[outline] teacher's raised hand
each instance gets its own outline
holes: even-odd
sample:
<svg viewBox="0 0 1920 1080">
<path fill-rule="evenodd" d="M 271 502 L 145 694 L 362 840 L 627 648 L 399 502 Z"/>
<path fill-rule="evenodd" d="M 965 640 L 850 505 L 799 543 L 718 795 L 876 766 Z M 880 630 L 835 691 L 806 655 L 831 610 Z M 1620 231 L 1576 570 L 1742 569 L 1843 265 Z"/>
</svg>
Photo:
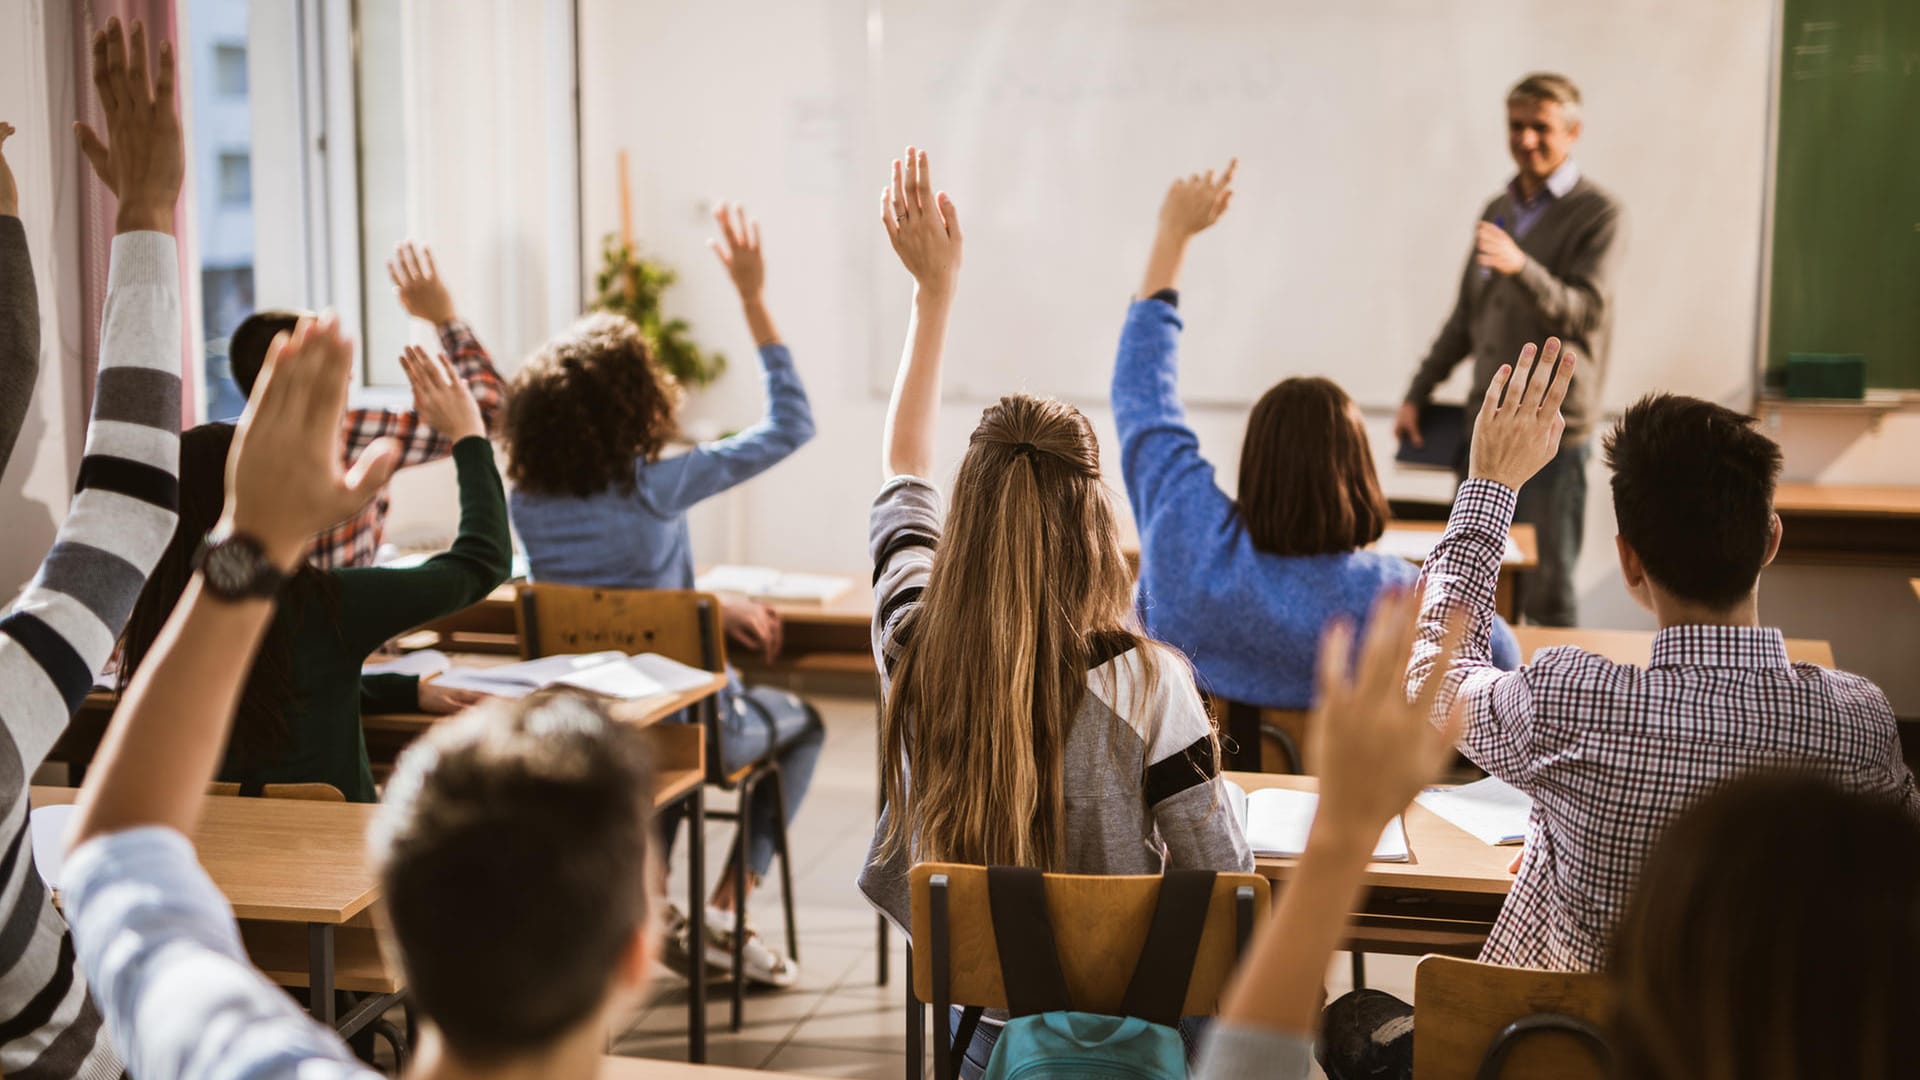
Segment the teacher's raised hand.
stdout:
<svg viewBox="0 0 1920 1080">
<path fill-rule="evenodd" d="M 1572 352 L 1562 353 L 1559 338 L 1549 338 L 1540 350 L 1530 343 L 1523 347 L 1517 365 L 1503 365 L 1490 382 L 1474 429 L 1470 453 L 1469 478 L 1493 480 L 1516 491 L 1558 454 L 1565 421 L 1559 410 L 1571 384 L 1576 364 Z"/>
</svg>

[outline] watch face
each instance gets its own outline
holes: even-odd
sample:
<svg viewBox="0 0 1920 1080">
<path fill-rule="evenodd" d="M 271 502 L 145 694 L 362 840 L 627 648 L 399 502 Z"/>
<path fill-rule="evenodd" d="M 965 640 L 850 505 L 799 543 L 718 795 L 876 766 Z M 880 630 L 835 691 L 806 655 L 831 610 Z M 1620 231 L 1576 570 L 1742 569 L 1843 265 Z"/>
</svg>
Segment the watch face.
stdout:
<svg viewBox="0 0 1920 1080">
<path fill-rule="evenodd" d="M 203 570 L 211 586 L 218 592 L 228 594 L 238 593 L 248 587 L 253 577 L 254 561 L 252 554 L 239 544 L 221 543 L 208 548 L 203 566 Z"/>
</svg>

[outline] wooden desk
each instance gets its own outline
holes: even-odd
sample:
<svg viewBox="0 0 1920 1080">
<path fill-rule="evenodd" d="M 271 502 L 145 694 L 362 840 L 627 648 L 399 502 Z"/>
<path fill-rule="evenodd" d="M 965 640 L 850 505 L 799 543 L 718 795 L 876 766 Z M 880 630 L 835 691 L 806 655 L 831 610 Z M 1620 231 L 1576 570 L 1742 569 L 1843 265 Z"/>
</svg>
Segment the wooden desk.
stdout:
<svg viewBox="0 0 1920 1080">
<path fill-rule="evenodd" d="M 202 866 L 231 904 L 245 931 L 249 921 L 260 929 L 246 934 L 251 948 L 256 938 L 272 943 L 273 954 L 255 961 L 280 984 L 310 986 L 310 1009 L 315 1018 L 350 1035 L 384 1011 L 383 998 L 370 999 L 344 1017 L 335 1017 L 335 989 L 360 989 L 390 996 L 401 988 L 378 954 L 370 913 L 380 896 L 379 883 L 366 858 L 366 833 L 378 807 L 372 804 L 314 802 L 299 800 L 207 796 L 193 840 Z M 68 804 L 76 800 L 78 789 L 34 786 L 29 793 L 33 807 Z M 304 958 L 298 940 L 300 926 L 305 926 Z"/>
<path fill-rule="evenodd" d="M 1920 576 L 1909 580 L 1910 586 L 1914 593 L 1917 600 L 1920 600 Z"/>
<path fill-rule="evenodd" d="M 1515 879 L 1507 870 L 1517 848 L 1487 845 L 1415 802 L 1406 808 L 1403 817 L 1411 858 L 1407 863 L 1370 863 L 1363 879 L 1368 889 L 1350 927 L 1348 947 L 1357 952 L 1418 955 L 1430 952 L 1476 957 Z M 1317 791 L 1317 777 L 1232 772 L 1225 774 L 1250 792 L 1270 786 Z M 1289 880 L 1297 868 L 1297 860 L 1257 858 L 1255 871 L 1279 884 Z"/>
<path fill-rule="evenodd" d="M 1513 629 L 1524 659 L 1530 663 L 1539 651 L 1550 647 L 1572 645 L 1618 663 L 1644 666 L 1649 662 L 1655 633 L 1650 631 L 1516 626 Z M 1811 663 L 1828 668 L 1836 667 L 1830 644 L 1825 641 L 1809 639 L 1786 639 L 1786 649 L 1790 661 Z"/>
<path fill-rule="evenodd" d="M 1920 486 L 1871 486 L 1794 483 L 1777 485 L 1774 508 L 1783 521 L 1783 534 L 1778 559 L 1783 562 L 1920 566 Z"/>
<path fill-rule="evenodd" d="M 871 645 L 874 600 L 867 573 L 843 574 L 853 583 L 829 604 L 770 603 L 781 616 L 783 639 L 781 652 L 770 665 L 752 653 L 730 650 L 729 661 L 746 673 L 769 672 L 798 675 L 817 674 L 878 678 Z"/>
<path fill-rule="evenodd" d="M 516 598 L 517 583 L 509 581 L 495 588 L 487 597 L 465 609 L 428 622 L 400 639 L 407 648 L 437 648 L 443 651 L 516 655 L 520 653 Z"/>
</svg>

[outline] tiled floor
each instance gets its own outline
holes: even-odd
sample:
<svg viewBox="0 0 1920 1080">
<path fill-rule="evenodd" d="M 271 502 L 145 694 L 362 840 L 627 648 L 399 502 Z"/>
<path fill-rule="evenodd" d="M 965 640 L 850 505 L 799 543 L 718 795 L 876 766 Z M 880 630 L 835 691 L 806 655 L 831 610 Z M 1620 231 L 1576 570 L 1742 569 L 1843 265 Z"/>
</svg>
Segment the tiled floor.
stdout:
<svg viewBox="0 0 1920 1080">
<path fill-rule="evenodd" d="M 906 1057 L 903 1003 L 904 942 L 890 934 L 893 978 L 887 986 L 876 986 L 876 918 L 853 884 L 870 839 L 875 807 L 875 727 L 871 698 L 804 692 L 822 711 L 829 734 L 810 794 L 791 834 L 801 944 L 800 985 L 786 992 L 749 992 L 740 1033 L 730 1032 L 728 984 L 709 982 L 709 1062 L 826 1077 L 896 1078 L 904 1075 Z M 686 1059 L 684 982 L 663 971 L 657 995 L 611 1043 L 614 1053 L 647 1058 Z M 1410 958 L 1374 956 L 1368 960 L 1368 984 L 1411 999 L 1413 963 Z M 781 923 L 778 893 L 770 887 L 756 895 L 751 909 L 753 921 L 770 940 L 778 942 Z M 1340 953 L 1329 972 L 1329 994 L 1345 992 L 1350 982 L 1348 957 Z M 709 825 L 709 853 L 722 852 L 732 833 L 729 822 Z M 677 849 L 670 896 L 685 895 L 684 852 Z"/>
</svg>

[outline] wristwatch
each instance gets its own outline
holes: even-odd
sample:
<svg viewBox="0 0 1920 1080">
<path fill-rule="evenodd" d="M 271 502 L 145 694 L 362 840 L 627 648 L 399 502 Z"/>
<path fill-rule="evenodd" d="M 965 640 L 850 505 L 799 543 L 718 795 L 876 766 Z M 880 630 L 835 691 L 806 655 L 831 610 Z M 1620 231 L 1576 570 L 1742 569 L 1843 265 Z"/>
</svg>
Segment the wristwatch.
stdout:
<svg viewBox="0 0 1920 1080">
<path fill-rule="evenodd" d="M 229 601 L 274 597 L 288 578 L 267 556 L 263 546 L 254 538 L 243 533 L 208 533 L 196 556 L 195 566 L 202 574 L 207 588 L 216 598 Z"/>
</svg>

